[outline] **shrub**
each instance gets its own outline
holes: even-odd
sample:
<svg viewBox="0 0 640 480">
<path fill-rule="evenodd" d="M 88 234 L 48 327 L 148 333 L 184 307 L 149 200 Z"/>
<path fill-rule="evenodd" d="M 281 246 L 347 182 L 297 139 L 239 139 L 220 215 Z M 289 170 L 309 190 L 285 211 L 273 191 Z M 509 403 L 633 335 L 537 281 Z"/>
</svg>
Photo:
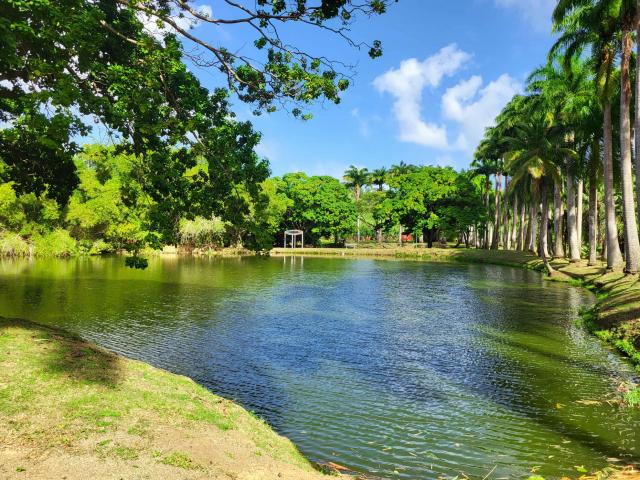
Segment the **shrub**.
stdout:
<svg viewBox="0 0 640 480">
<path fill-rule="evenodd" d="M 0 184 L 0 224 L 13 229 L 19 229 L 24 223 L 26 219 L 15 191 L 13 187 L 13 182 L 9 182 Z"/>
<path fill-rule="evenodd" d="M 68 257 L 78 253 L 77 243 L 66 230 L 61 229 L 57 229 L 44 235 L 37 235 L 33 237 L 36 255 L 45 257 L 49 256 L 62 257 Z"/>
<path fill-rule="evenodd" d="M 98 255 L 109 252 L 113 251 L 113 246 L 107 242 L 101 239 L 97 239 L 99 240 L 94 241 L 89 249 L 88 254 L 91 255 Z"/>
<path fill-rule="evenodd" d="M 217 246 L 223 246 L 224 242 L 225 226 L 224 222 L 220 219 L 216 217 L 209 219 L 202 217 L 197 217 L 192 220 L 182 219 L 180 223 L 179 235 L 181 244 L 190 247 Z"/>
<path fill-rule="evenodd" d="M 634 407 L 640 405 L 640 387 L 635 387 L 627 391 L 624 395 L 624 400 L 629 406 Z"/>
<path fill-rule="evenodd" d="M 30 255 L 30 246 L 19 234 L 12 232 L 5 232 L 0 235 L 0 256 L 10 256 L 14 257 Z"/>
</svg>

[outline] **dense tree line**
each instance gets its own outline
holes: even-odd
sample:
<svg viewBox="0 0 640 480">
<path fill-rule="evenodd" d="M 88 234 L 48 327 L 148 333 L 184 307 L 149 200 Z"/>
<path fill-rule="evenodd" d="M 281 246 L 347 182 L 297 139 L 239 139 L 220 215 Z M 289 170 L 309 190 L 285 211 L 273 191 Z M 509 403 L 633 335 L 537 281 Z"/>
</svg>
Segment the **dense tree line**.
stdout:
<svg viewBox="0 0 640 480">
<path fill-rule="evenodd" d="M 242 246 L 257 251 L 264 251 L 281 244 L 285 229 L 304 230 L 307 245 L 339 245 L 365 237 L 380 242 L 384 240 L 399 241 L 403 231 L 430 245 L 442 239 L 456 240 L 470 244 L 472 232 L 484 221 L 483 193 L 484 177 L 471 172 L 458 173 L 450 168 L 400 164 L 387 171 L 382 168 L 371 173 L 364 169 L 352 168 L 345 173 L 345 183 L 331 176 L 309 176 L 303 173 L 291 173 L 265 179 L 255 186 L 256 192 L 253 196 L 245 181 L 232 185 L 233 194 L 225 200 L 226 208 L 221 207 L 208 179 L 208 162 L 203 158 L 196 158 L 195 165 L 164 178 L 166 195 L 159 201 L 148 191 L 149 169 L 142 156 L 123 152 L 117 147 L 87 145 L 73 157 L 78 182 L 66 203 L 59 202 L 45 190 L 41 193 L 20 191 L 12 181 L 0 183 L 0 223 L 4 226 L 0 238 L 0 248 L 5 255 L 54 255 L 93 254 L 127 251 L 136 253 L 146 247 L 157 248 L 176 244 L 187 250 Z"/>
<path fill-rule="evenodd" d="M 496 125 L 488 130 L 475 155 L 475 167 L 478 172 L 494 176 L 496 195 L 494 203 L 485 202 L 492 220 L 486 224 L 477 246 L 495 249 L 499 247 L 537 252 L 542 257 L 567 257 L 574 262 L 586 257 L 593 266 L 602 255 L 610 269 L 623 265 L 628 273 L 637 273 L 640 254 L 636 214 L 640 193 L 640 183 L 634 185 L 632 134 L 640 130 L 640 82 L 637 72 L 638 55 L 632 60 L 632 37 L 639 24 L 637 1 L 585 0 L 559 0 L 553 15 L 554 25 L 559 37 L 549 53 L 548 62 L 530 75 L 526 94 L 514 97 L 497 118 Z M 635 181 L 640 182 L 640 141 L 635 141 Z M 584 223 L 585 205 L 588 219 Z"/>
</svg>

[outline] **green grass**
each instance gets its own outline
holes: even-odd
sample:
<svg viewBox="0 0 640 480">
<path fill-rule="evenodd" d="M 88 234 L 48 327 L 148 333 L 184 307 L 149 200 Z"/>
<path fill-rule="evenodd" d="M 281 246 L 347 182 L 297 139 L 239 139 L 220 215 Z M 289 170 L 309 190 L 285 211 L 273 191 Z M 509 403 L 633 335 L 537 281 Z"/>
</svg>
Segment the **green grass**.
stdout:
<svg viewBox="0 0 640 480">
<path fill-rule="evenodd" d="M 184 433 L 201 432 L 220 437 L 231 434 L 236 440 L 229 445 L 247 444 L 249 452 L 260 451 L 265 460 L 272 459 L 308 472 L 315 471 L 312 466 L 289 440 L 279 436 L 264 422 L 232 402 L 215 395 L 186 377 L 178 376 L 143 363 L 126 359 L 86 343 L 72 335 L 24 321 L 0 319 L 0 436 L 9 436 L 16 442 L 42 452 L 60 447 L 93 455 L 97 460 L 108 457 L 128 461 L 152 457 L 153 450 L 167 452 L 167 444 L 155 445 L 170 432 Z M 162 463 L 180 468 L 193 469 L 201 468 L 187 451 L 169 453 L 161 457 Z"/>
<path fill-rule="evenodd" d="M 204 468 L 192 460 L 187 454 L 180 452 L 174 452 L 161 458 L 160 463 L 173 466 L 184 469 L 191 470 L 200 470 Z"/>
</svg>

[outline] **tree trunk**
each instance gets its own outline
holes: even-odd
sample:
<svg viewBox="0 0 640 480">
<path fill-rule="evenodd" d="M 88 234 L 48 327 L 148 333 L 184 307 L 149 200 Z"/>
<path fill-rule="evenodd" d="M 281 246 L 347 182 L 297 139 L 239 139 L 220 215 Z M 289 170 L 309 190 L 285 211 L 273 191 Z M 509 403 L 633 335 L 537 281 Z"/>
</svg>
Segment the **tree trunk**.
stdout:
<svg viewBox="0 0 640 480">
<path fill-rule="evenodd" d="M 640 75 L 637 73 L 640 72 L 640 39 L 640 13 L 640 0 L 637 0 L 637 9 L 638 13 L 636 29 L 636 47 L 637 51 L 636 64 L 636 85 L 635 108 L 635 126 L 634 130 L 635 146 L 635 152 L 636 156 L 635 160 L 636 172 L 636 190 L 638 214 L 640 216 Z"/>
<path fill-rule="evenodd" d="M 519 227 L 517 243 L 517 251 L 523 251 L 525 247 L 526 221 L 526 202 L 522 199 L 520 207 L 520 212 Z"/>
<path fill-rule="evenodd" d="M 594 165 L 597 160 L 592 159 L 590 168 L 589 187 L 589 254 L 588 265 L 591 266 L 596 265 L 597 261 L 598 222 L 598 209 L 597 186 L 597 164 L 594 169 L 593 163 Z"/>
<path fill-rule="evenodd" d="M 501 179 L 502 176 L 501 173 L 497 173 L 495 177 L 495 189 L 496 193 L 495 200 L 494 225 L 494 229 L 493 231 L 491 249 L 496 251 L 499 247 L 500 239 L 500 221 Z"/>
<path fill-rule="evenodd" d="M 529 210 L 529 224 L 528 229 L 529 237 L 527 243 L 527 250 L 533 253 L 536 253 L 537 245 L 538 223 L 537 219 L 539 207 L 539 193 L 537 190 L 538 185 L 535 181 L 533 184 L 532 199 L 530 203 Z"/>
<path fill-rule="evenodd" d="M 567 166 L 566 185 L 567 207 L 567 225 L 570 260 L 572 262 L 576 262 L 580 261 L 580 251 L 578 243 L 578 239 L 575 197 L 575 183 L 573 175 L 571 171 L 571 165 Z"/>
<path fill-rule="evenodd" d="M 542 208 L 541 206 L 541 210 L 540 234 L 539 236 L 539 255 L 544 259 L 549 258 L 548 247 L 548 208 L 548 199 L 546 182 L 543 177 L 540 186 Z"/>
<path fill-rule="evenodd" d="M 621 93 L 620 100 L 620 146 L 621 176 L 623 211 L 623 220 L 626 247 L 625 256 L 626 264 L 625 271 L 630 274 L 637 273 L 640 260 L 640 247 L 635 210 L 635 196 L 633 191 L 632 174 L 630 108 L 631 101 L 630 62 L 632 47 L 631 31 L 624 30 L 622 41 L 622 58 L 620 68 Z"/>
<path fill-rule="evenodd" d="M 582 252 L 583 238 L 583 204 L 584 182 L 581 177 L 576 184 L 577 191 L 576 200 L 577 231 L 579 251 Z"/>
<path fill-rule="evenodd" d="M 423 232 L 423 236 L 426 240 L 428 248 L 432 248 L 433 246 L 433 236 L 434 230 L 432 229 L 424 229 Z"/>
<path fill-rule="evenodd" d="M 564 215 L 562 197 L 562 185 L 557 179 L 554 183 L 554 213 L 553 211 L 554 219 L 554 256 L 558 258 L 563 258 L 565 255 L 564 249 L 563 234 L 564 229 L 563 224 Z"/>
<path fill-rule="evenodd" d="M 485 224 L 483 239 L 483 249 L 489 249 L 490 247 L 489 225 L 489 220 L 488 222 L 490 212 L 489 208 L 490 188 L 490 179 L 487 175 L 485 185 L 485 197 L 484 199 L 487 216 L 487 220 Z"/>
<path fill-rule="evenodd" d="M 506 250 L 510 249 L 509 242 L 510 238 L 509 207 L 507 195 L 509 180 L 508 175 L 505 175 L 505 182 L 503 200 L 502 208 L 503 214 L 503 218 L 502 222 L 503 226 L 502 238 L 503 249 Z"/>
<path fill-rule="evenodd" d="M 518 198 L 515 194 L 513 198 L 512 225 L 511 232 L 510 244 L 512 249 L 516 249 L 517 235 L 517 227 L 518 205 Z"/>
<path fill-rule="evenodd" d="M 604 185 L 604 199 L 605 213 L 607 257 L 607 268 L 612 269 L 622 264 L 622 255 L 619 247 L 618 236 L 615 214 L 613 177 L 613 161 L 612 144 L 613 140 L 611 112 L 611 105 L 608 101 L 603 105 L 604 119 L 604 154 L 603 163 Z"/>
<path fill-rule="evenodd" d="M 599 212 L 598 189 L 598 175 L 601 158 L 600 151 L 600 143 L 597 137 L 593 141 L 591 153 L 589 160 L 589 250 L 589 256 L 588 265 L 592 266 L 597 264 L 597 250 L 599 230 Z"/>
</svg>

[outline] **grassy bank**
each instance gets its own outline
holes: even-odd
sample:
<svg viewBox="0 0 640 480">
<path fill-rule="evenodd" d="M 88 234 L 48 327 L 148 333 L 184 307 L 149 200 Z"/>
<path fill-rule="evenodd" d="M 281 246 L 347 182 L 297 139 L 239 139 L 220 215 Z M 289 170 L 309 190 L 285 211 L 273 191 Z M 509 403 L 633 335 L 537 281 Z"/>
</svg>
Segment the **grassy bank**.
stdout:
<svg viewBox="0 0 640 480">
<path fill-rule="evenodd" d="M 248 480 L 269 479 L 319 479 L 327 477 L 315 470 L 290 441 L 276 434 L 262 421 L 232 402 L 212 394 L 188 378 L 172 374 L 141 362 L 126 359 L 86 343 L 65 333 L 20 320 L 0 319 L 0 478 L 15 479 L 159 478 L 184 479 L 207 478 Z"/>
</svg>

